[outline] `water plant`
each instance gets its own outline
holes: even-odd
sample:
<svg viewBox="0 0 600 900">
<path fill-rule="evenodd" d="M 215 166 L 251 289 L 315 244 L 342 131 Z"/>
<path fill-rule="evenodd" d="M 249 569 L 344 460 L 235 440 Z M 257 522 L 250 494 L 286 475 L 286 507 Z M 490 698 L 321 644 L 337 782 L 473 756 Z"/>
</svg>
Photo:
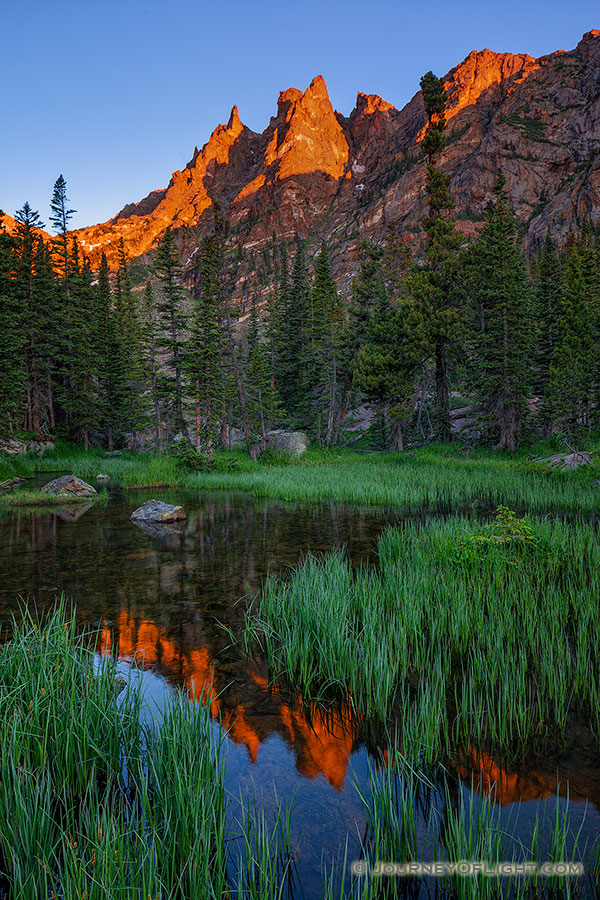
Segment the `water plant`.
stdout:
<svg viewBox="0 0 600 900">
<path fill-rule="evenodd" d="M 501 508 L 492 526 L 481 526 L 475 519 L 463 517 L 406 524 L 386 531 L 379 540 L 379 566 L 353 570 L 344 553 L 332 553 L 321 559 L 307 557 L 289 580 L 270 580 L 247 614 L 244 640 L 249 649 L 256 640 L 268 657 L 273 677 L 308 697 L 340 701 L 349 696 L 356 711 L 367 719 L 398 722 L 400 743 L 412 759 L 433 760 L 464 741 L 518 758 L 535 749 L 566 746 L 569 723 L 576 716 L 598 737 L 599 652 L 596 601 L 600 588 L 600 552 L 595 528 L 584 522 L 543 521 L 532 524 Z"/>
</svg>

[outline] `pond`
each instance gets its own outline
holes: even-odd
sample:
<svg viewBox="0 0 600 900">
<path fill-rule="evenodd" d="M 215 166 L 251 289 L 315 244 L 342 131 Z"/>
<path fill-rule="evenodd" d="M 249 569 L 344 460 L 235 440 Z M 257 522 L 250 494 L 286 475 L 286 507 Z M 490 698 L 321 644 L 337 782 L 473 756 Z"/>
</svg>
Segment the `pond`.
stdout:
<svg viewBox="0 0 600 900">
<path fill-rule="evenodd" d="M 174 683 L 193 694 L 212 688 L 209 705 L 216 725 L 227 728 L 227 786 L 233 797 L 257 793 L 270 808 L 276 795 L 285 804 L 293 802 L 292 828 L 297 876 L 304 898 L 321 897 L 322 862 L 337 858 L 358 859 L 365 820 L 357 788 L 368 792 L 368 762 L 386 750 L 346 711 L 323 715 L 317 704 L 306 704 L 269 685 L 269 672 L 263 659 L 249 659 L 231 636 L 240 634 L 248 600 L 257 594 L 267 574 L 283 576 L 307 553 L 319 554 L 344 546 L 353 564 L 377 564 L 376 544 L 382 529 L 403 519 L 396 513 L 331 504 L 312 506 L 226 494 L 163 489 L 127 492 L 111 481 L 109 503 L 41 510 L 15 509 L 0 516 L 0 620 L 5 628 L 23 600 L 47 609 L 61 592 L 76 603 L 80 623 L 100 628 L 101 650 L 118 647 L 121 658 L 141 665 L 146 692 L 160 704 Z M 583 751 L 566 759 L 536 760 L 535 766 L 519 771 L 506 770 L 497 759 L 465 748 L 457 758 L 452 777 L 456 795 L 487 792 L 494 782 L 498 815 L 514 822 L 518 807 L 518 834 L 528 844 L 537 814 L 550 821 L 557 807 L 568 815 L 570 829 L 583 831 L 580 840 L 600 834 L 600 766 L 594 756 Z M 152 496 L 185 506 L 186 524 L 162 534 L 145 531 L 128 520 L 133 509 Z M 434 792 L 431 799 L 441 816 L 448 797 Z"/>
</svg>

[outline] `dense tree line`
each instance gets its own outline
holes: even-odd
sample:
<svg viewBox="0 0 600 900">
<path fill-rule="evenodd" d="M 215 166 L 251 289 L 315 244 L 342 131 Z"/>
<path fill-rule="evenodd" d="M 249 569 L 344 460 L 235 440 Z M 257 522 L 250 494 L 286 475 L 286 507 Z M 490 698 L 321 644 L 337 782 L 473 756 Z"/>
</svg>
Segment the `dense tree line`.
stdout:
<svg viewBox="0 0 600 900">
<path fill-rule="evenodd" d="M 451 404 L 459 393 L 472 404 L 478 418 L 473 433 L 483 442 L 512 451 L 525 436 L 558 434 L 574 440 L 600 423 L 600 242 L 589 221 L 558 250 L 550 235 L 540 253 L 527 256 L 500 172 L 478 238 L 469 241 L 455 225 L 448 177 L 435 166 L 444 144 L 445 99 L 442 82 L 429 72 L 421 81 L 427 124 L 423 147 L 426 160 L 425 212 L 421 240 L 410 240 L 392 226 L 381 244 L 363 243 L 348 302 L 341 299 L 325 244 L 311 260 L 301 239 L 292 247 L 272 244 L 264 268 L 271 282 L 266 301 L 251 296 L 240 309 L 232 302 L 236 260 L 228 251 L 227 223 L 216 208 L 214 226 L 193 257 L 193 268 L 183 271 L 173 233 L 167 229 L 155 254 L 153 273 L 145 284 L 132 284 L 131 266 L 121 244 L 118 271 L 110 273 L 105 256 L 96 272 L 69 233 L 70 210 L 64 178 L 57 179 L 51 203 L 54 240 L 42 240 L 40 216 L 26 203 L 16 214 L 17 230 L 12 236 L 0 229 L 0 432 L 58 433 L 83 445 L 135 446 L 138 435 L 149 435 L 160 451 L 171 446 L 176 435 L 208 456 L 229 443 L 236 429 L 254 457 L 268 446 L 268 432 L 277 426 L 305 430 L 313 440 L 328 447 L 345 441 L 346 413 L 366 402 L 376 414 L 370 437 L 376 446 L 402 450 L 406 440 L 451 439 Z"/>
</svg>

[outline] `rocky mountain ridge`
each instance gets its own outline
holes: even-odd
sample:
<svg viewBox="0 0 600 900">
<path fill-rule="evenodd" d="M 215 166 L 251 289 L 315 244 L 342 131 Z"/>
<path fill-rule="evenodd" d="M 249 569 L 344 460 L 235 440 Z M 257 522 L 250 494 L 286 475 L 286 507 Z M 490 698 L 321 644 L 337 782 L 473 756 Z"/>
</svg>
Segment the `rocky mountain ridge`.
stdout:
<svg viewBox="0 0 600 900">
<path fill-rule="evenodd" d="M 420 91 L 401 111 L 376 95 L 358 94 L 355 108 L 347 118 L 333 109 L 323 77 L 317 76 L 304 92 L 293 87 L 279 94 L 277 112 L 260 135 L 244 126 L 235 106 L 226 125 L 219 125 L 182 171 L 175 171 L 167 187 L 127 206 L 107 222 L 72 232 L 96 266 L 103 250 L 114 267 L 121 238 L 131 259 L 150 253 L 168 226 L 173 227 L 184 261 L 189 260 L 213 221 L 216 203 L 229 223 L 229 246 L 237 251 L 236 290 L 240 297 L 264 291 L 257 273 L 257 253 L 267 257 L 275 242 L 291 242 L 297 235 L 307 238 L 310 251 L 326 240 L 337 276 L 343 284 L 355 270 L 360 239 L 380 239 L 388 225 L 395 224 L 407 240 L 419 234 L 424 208 L 423 192 L 425 167 L 419 144 L 424 134 L 425 114 Z M 600 226 L 600 31 L 589 31 L 572 52 L 559 51 L 536 59 L 525 54 L 496 53 L 490 50 L 474 51 L 445 77 L 447 96 L 447 143 L 438 165 L 450 175 L 458 224 L 468 235 L 478 231 L 496 174 L 503 170 L 511 200 L 530 246 L 539 245 L 549 230 L 560 244 L 588 215 L 596 226 Z"/>
</svg>

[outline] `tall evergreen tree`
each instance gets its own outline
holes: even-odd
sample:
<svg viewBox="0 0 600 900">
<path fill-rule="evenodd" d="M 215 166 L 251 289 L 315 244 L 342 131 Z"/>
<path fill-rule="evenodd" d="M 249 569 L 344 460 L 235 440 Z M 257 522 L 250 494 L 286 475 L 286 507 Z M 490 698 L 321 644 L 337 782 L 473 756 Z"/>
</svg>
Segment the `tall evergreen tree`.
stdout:
<svg viewBox="0 0 600 900">
<path fill-rule="evenodd" d="M 247 399 L 249 424 L 252 444 L 257 445 L 260 451 L 266 450 L 268 432 L 273 426 L 276 420 L 281 414 L 281 406 L 277 391 L 271 380 L 266 346 L 260 341 L 256 303 L 253 301 L 248 334 L 248 355 L 246 363 L 246 373 L 245 384 Z"/>
<path fill-rule="evenodd" d="M 307 396 L 311 389 L 314 370 L 312 363 L 312 331 L 314 311 L 312 305 L 312 295 L 306 260 L 304 241 L 298 240 L 290 287 L 287 298 L 287 333 L 285 346 L 281 348 L 281 362 L 280 381 L 277 386 L 292 424 L 305 426 L 309 407 Z"/>
<path fill-rule="evenodd" d="M 429 71 L 420 81 L 428 120 L 426 136 L 423 141 L 423 148 L 427 158 L 426 192 L 428 213 L 423 222 L 426 239 L 425 265 L 414 268 L 413 293 L 422 307 L 424 319 L 428 325 L 435 368 L 436 402 L 439 435 L 442 440 L 451 440 L 449 402 L 448 359 L 450 350 L 458 335 L 458 298 L 456 268 L 456 257 L 462 238 L 450 216 L 455 205 L 449 189 L 449 178 L 433 165 L 435 157 L 443 149 L 446 120 L 444 111 L 447 98 L 442 81 Z"/>
<path fill-rule="evenodd" d="M 318 442 L 325 442 L 328 447 L 332 443 L 336 417 L 339 406 L 339 358 L 344 311 L 342 302 L 332 275 L 327 248 L 322 245 L 316 261 L 315 277 L 312 289 L 313 315 L 313 362 L 314 366 L 313 409 L 311 416 L 313 434 Z"/>
<path fill-rule="evenodd" d="M 287 248 L 282 244 L 279 254 L 280 260 L 278 282 L 276 287 L 269 296 L 267 308 L 267 341 L 272 385 L 278 389 L 281 396 L 281 388 L 285 380 L 287 365 L 289 327 L 288 314 L 290 287 L 290 277 Z"/>
<path fill-rule="evenodd" d="M 98 429 L 100 420 L 99 373 L 99 348 L 97 340 L 98 333 L 96 316 L 97 306 L 89 260 L 83 259 L 83 265 L 79 265 L 79 250 L 74 239 L 71 252 L 71 271 L 70 280 L 72 317 L 71 332 L 73 352 L 73 379 L 64 400 L 71 425 L 71 435 L 82 442 L 85 450 L 89 449 L 91 435 Z"/>
<path fill-rule="evenodd" d="M 26 376 L 24 361 L 25 357 L 24 334 L 21 309 L 15 295 L 12 273 L 15 242 L 0 226 L 0 435 L 11 431 L 19 425 L 25 412 Z"/>
<path fill-rule="evenodd" d="M 557 328 L 558 334 L 550 368 L 549 383 L 549 401 L 555 424 L 565 437 L 575 438 L 582 429 L 591 427 L 593 420 L 593 386 L 596 373 L 593 360 L 597 353 L 594 337 L 594 306 L 590 301 L 589 286 L 586 282 L 584 267 L 584 257 L 581 246 L 573 243 L 566 253 L 565 266 L 564 293 L 558 316 Z"/>
<path fill-rule="evenodd" d="M 54 333 L 53 328 L 57 325 L 50 314 L 55 307 L 55 283 L 46 248 L 37 230 L 43 226 L 38 214 L 27 203 L 14 215 L 17 222 L 15 256 L 15 298 L 21 309 L 24 336 L 27 397 L 25 427 L 39 433 L 43 431 L 47 432 L 52 425 L 53 417 L 49 388 L 51 373 L 48 345 Z"/>
<path fill-rule="evenodd" d="M 186 343 L 185 331 L 188 323 L 188 317 L 184 305 L 184 293 L 181 282 L 182 273 L 171 229 L 167 228 L 159 245 L 155 259 L 155 272 L 159 285 L 159 292 L 157 303 L 159 339 L 158 346 L 167 352 L 166 366 L 169 373 L 162 379 L 168 407 L 177 429 L 189 442 L 189 434 L 184 415 L 183 388 L 183 365 Z"/>
<path fill-rule="evenodd" d="M 161 379 L 157 349 L 157 332 L 156 309 L 151 282 L 147 282 L 144 293 L 143 310 L 143 332 L 144 356 L 147 368 L 151 402 L 159 452 L 163 451 L 163 429 L 161 405 L 162 401 Z"/>
<path fill-rule="evenodd" d="M 550 371 L 558 338 L 558 318 L 563 305 L 564 290 L 562 264 L 550 235 L 548 235 L 538 262 L 536 274 L 536 328 L 535 335 L 536 341 L 535 354 L 533 359 L 532 384 L 533 390 L 538 399 L 538 420 L 545 436 L 550 435 L 552 423 L 552 413 L 550 399 Z"/>
<path fill-rule="evenodd" d="M 346 318 L 341 331 L 339 361 L 340 377 L 342 385 L 338 410 L 334 428 L 333 443 L 337 442 L 343 420 L 348 408 L 352 394 L 356 369 L 361 349 L 368 343 L 371 335 L 371 323 L 377 311 L 383 312 L 388 305 L 383 265 L 384 249 L 370 242 L 362 242 L 360 249 L 360 262 L 358 272 L 352 283 L 352 294 Z"/>
<path fill-rule="evenodd" d="M 68 208 L 67 187 L 66 182 L 62 173 L 55 182 L 50 206 L 51 212 L 50 221 L 56 234 L 63 276 L 68 283 L 69 267 L 68 230 L 69 223 L 76 210 Z"/>
<path fill-rule="evenodd" d="M 226 408 L 226 394 L 223 383 L 222 372 L 224 350 L 219 307 L 220 294 L 221 250 L 217 236 L 213 234 L 204 238 L 201 246 L 197 268 L 197 293 L 185 358 L 185 369 L 195 401 L 196 413 L 196 450 L 203 450 L 209 458 L 213 455 L 217 445 Z"/>
<path fill-rule="evenodd" d="M 481 329 L 474 334 L 473 349 L 474 383 L 482 414 L 482 420 L 489 439 L 497 441 L 500 448 L 514 451 L 523 428 L 531 381 L 533 345 L 534 298 L 524 256 L 517 244 L 516 225 L 514 216 L 509 206 L 503 177 L 499 176 L 494 189 L 494 199 L 488 206 L 485 225 L 473 251 L 477 256 L 479 271 L 478 294 L 473 305 L 482 311 Z"/>
</svg>

